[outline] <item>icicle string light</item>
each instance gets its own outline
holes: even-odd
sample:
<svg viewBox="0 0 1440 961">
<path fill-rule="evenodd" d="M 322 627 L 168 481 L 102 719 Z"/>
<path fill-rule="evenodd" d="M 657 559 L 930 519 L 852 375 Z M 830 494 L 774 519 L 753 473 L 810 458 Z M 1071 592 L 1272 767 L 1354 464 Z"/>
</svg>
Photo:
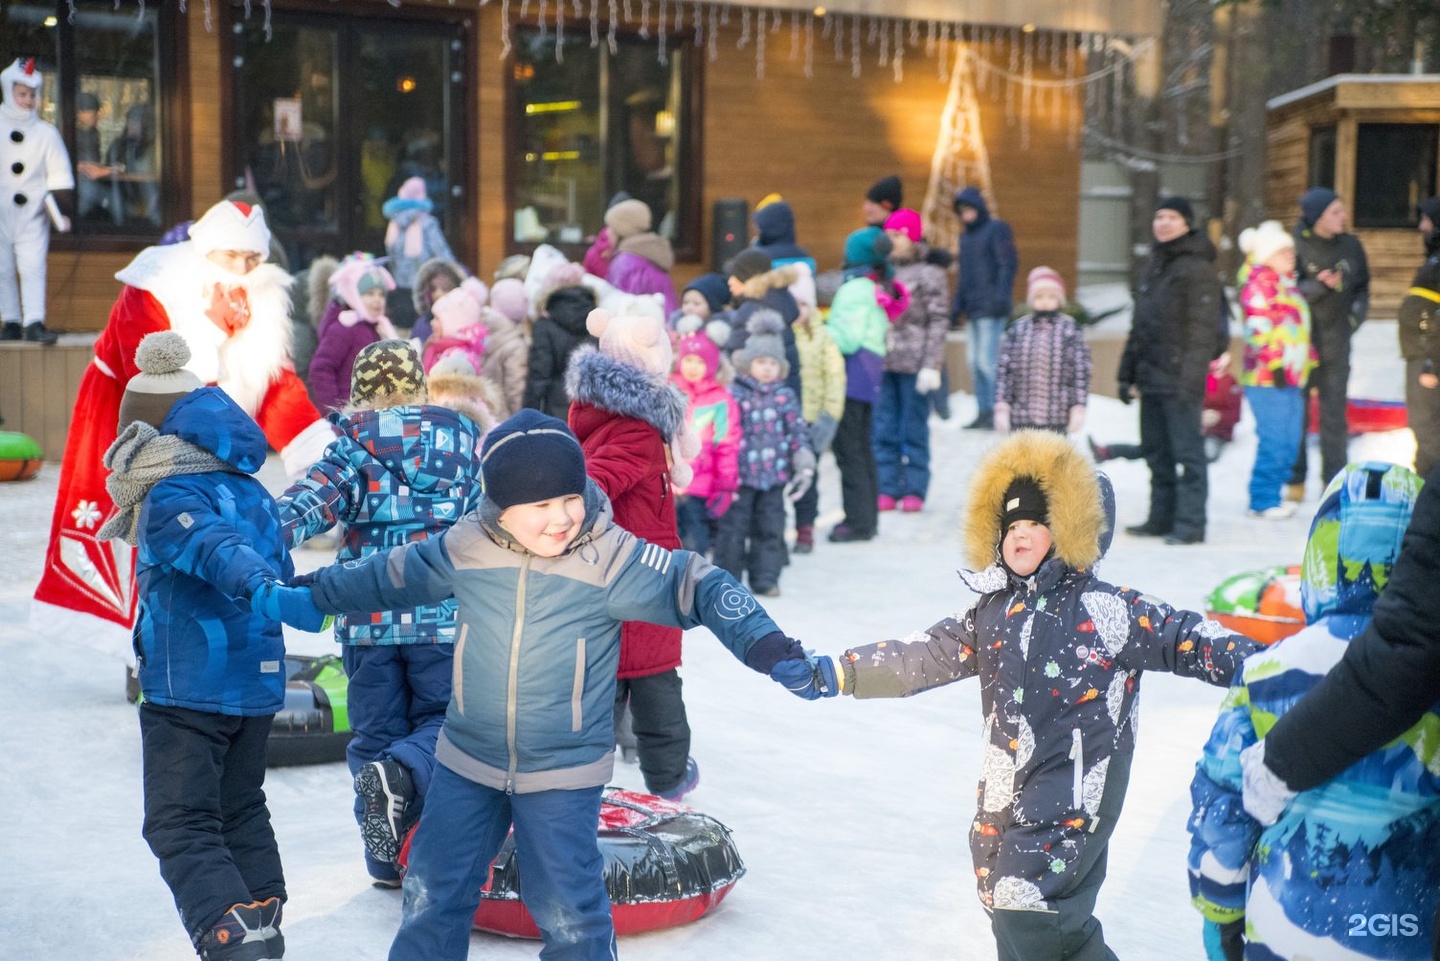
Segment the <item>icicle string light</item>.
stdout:
<svg viewBox="0 0 1440 961">
<path fill-rule="evenodd" d="M 650 34 L 649 29 L 650 7 L 650 0 L 642 0 L 641 11 L 641 19 L 639 29 L 639 35 L 643 38 L 648 38 Z"/>
<path fill-rule="evenodd" d="M 658 61 L 661 65 L 668 65 L 668 53 L 667 49 L 668 33 L 666 26 L 668 18 L 667 4 L 669 0 L 660 0 L 659 14 L 657 21 Z"/>
<path fill-rule="evenodd" d="M 767 37 L 766 22 L 766 13 L 763 9 L 757 12 L 756 39 L 756 73 L 757 79 L 764 79 L 765 73 L 765 65 L 764 60 Z"/>
<path fill-rule="evenodd" d="M 500 56 L 502 60 L 508 57 L 512 49 L 510 30 L 509 0 L 502 0 L 501 9 L 501 51 Z"/>
<path fill-rule="evenodd" d="M 709 12 L 709 28 L 708 59 L 713 62 L 718 58 L 719 14 L 716 8 L 712 6 Z"/>
<path fill-rule="evenodd" d="M 742 23 L 740 35 L 737 42 L 737 49 L 744 49 L 749 42 L 751 31 L 751 14 L 750 9 L 746 8 L 742 10 Z"/>
<path fill-rule="evenodd" d="M 599 44 L 599 23 L 598 0 L 590 0 L 590 32 L 591 36 L 590 43 L 591 48 L 596 48 Z"/>
<path fill-rule="evenodd" d="M 799 54 L 800 40 L 799 15 L 798 11 L 792 11 L 790 21 L 791 45 L 789 59 L 792 63 L 796 60 Z"/>
<path fill-rule="evenodd" d="M 617 0 L 609 0 L 609 22 L 607 38 L 607 43 L 609 52 L 612 56 L 618 52 L 617 27 L 618 29 Z"/>
<path fill-rule="evenodd" d="M 813 48 L 814 34 L 813 30 L 814 18 L 810 17 L 806 19 L 805 28 L 804 57 L 804 76 L 808 79 L 813 76 Z"/>
</svg>

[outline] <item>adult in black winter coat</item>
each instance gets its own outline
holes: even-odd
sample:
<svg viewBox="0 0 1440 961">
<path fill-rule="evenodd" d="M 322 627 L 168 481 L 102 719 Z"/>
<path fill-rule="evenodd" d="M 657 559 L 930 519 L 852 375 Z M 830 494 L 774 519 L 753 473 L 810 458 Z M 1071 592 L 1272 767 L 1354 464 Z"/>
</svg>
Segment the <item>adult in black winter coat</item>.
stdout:
<svg viewBox="0 0 1440 961">
<path fill-rule="evenodd" d="M 558 287 L 546 297 L 543 309 L 533 327 L 523 405 L 563 420 L 567 417 L 570 403 L 565 387 L 565 375 L 571 353 L 582 344 L 599 344 L 586 328 L 586 319 L 597 304 L 594 292 L 580 284 Z"/>
<path fill-rule="evenodd" d="M 1406 362 L 1405 400 L 1409 424 L 1417 441 L 1415 469 L 1421 476 L 1428 476 L 1432 468 L 1440 463 L 1440 197 L 1432 197 L 1418 204 L 1419 229 L 1424 238 L 1425 259 L 1417 271 L 1399 309 L 1398 322 L 1401 353 Z"/>
<path fill-rule="evenodd" d="M 1215 247 L 1192 228 L 1193 210 L 1185 197 L 1173 197 L 1160 202 L 1151 225 L 1155 242 L 1149 259 L 1143 267 L 1135 294 L 1132 324 L 1118 372 L 1120 400 L 1128 404 L 1137 390 L 1140 395 L 1140 439 L 1151 474 L 1151 499 L 1147 521 L 1125 529 L 1134 536 L 1162 536 L 1167 544 L 1187 544 L 1203 542 L 1206 527 L 1207 465 L 1202 434 L 1201 414 L 1209 362 L 1225 350 L 1216 320 L 1221 307 L 1222 289 L 1213 264 Z"/>
<path fill-rule="evenodd" d="M 1308 385 L 1318 391 L 1322 489 L 1347 463 L 1348 428 L 1346 420 L 1351 337 L 1368 312 L 1370 275 L 1363 246 L 1355 235 L 1346 232 L 1347 214 L 1343 201 L 1327 188 L 1312 188 L 1300 198 L 1301 216 L 1295 228 L 1297 285 L 1311 307 L 1313 342 L 1320 362 L 1311 372 Z M 1307 472 L 1307 445 L 1302 442 L 1289 479 L 1288 499 L 1302 501 Z M 1309 427 L 1309 405 L 1305 405 L 1306 433 Z"/>
<path fill-rule="evenodd" d="M 1435 572 L 1440 569 L 1440 470 L 1434 470 L 1422 488 L 1387 585 L 1375 603 L 1371 623 L 1347 646 L 1342 660 L 1277 722 L 1264 739 L 1242 755 L 1246 809 L 1264 823 L 1274 823 L 1293 793 L 1309 790 L 1332 778 L 1411 728 L 1440 698 L 1440 592 L 1435 589 Z M 1440 918 L 1437 914 L 1433 955 L 1440 959 Z"/>
</svg>

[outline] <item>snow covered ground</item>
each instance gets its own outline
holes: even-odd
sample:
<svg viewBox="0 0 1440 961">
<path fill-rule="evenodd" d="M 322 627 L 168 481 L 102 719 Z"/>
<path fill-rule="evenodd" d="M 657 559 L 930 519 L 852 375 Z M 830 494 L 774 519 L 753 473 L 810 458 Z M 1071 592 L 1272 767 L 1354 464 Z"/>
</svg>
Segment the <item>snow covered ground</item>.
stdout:
<svg viewBox="0 0 1440 961">
<path fill-rule="evenodd" d="M 690 926 L 622 940 L 626 959 L 958 961 L 995 957 L 987 919 L 976 899 L 966 837 L 981 760 L 978 685 L 965 682 L 906 701 L 800 701 L 738 663 L 703 630 L 686 638 L 686 698 L 702 780 L 688 802 L 730 826 L 749 871 L 715 913 Z M 8 687 L 0 711 L 8 820 L 0 842 L 0 958 L 174 961 L 193 957 L 153 858 L 141 838 L 140 746 L 134 709 L 123 699 L 123 668 L 84 647 L 83 638 L 47 636 L 27 630 L 29 598 L 39 572 L 58 468 L 48 464 L 38 480 L 0 487 L 0 673 Z M 956 394 L 951 421 L 932 420 L 935 478 L 924 514 L 883 516 L 881 537 L 867 544 L 819 544 L 813 555 L 795 558 L 782 579 L 783 596 L 766 604 L 784 629 L 821 652 L 901 634 L 968 606 L 969 596 L 954 575 L 961 558 L 957 522 L 973 465 L 995 436 L 961 430 L 975 410 L 972 398 Z M 1222 693 L 1193 680 L 1152 674 L 1143 683 L 1141 736 L 1128 801 L 1114 840 L 1098 911 L 1112 948 L 1124 958 L 1202 959 L 1198 917 L 1188 906 L 1184 861 L 1191 772 Z M 399 917 L 400 894 L 371 888 L 361 861 L 348 772 L 338 764 L 273 770 L 266 783 L 291 893 L 284 917 L 289 956 L 306 961 L 367 961 L 384 958 Z M 1185 607 L 1202 608 L 1207 592 L 1228 573 L 1299 559 L 1309 515 L 1263 524 L 1245 517 L 1245 485 L 1254 451 L 1249 416 L 1210 473 L 1209 536 L 1201 546 L 1174 547 L 1118 534 L 1100 574 Z M 1357 337 L 1355 396 L 1398 397 L 1394 324 L 1371 323 Z M 1149 476 L 1142 462 L 1111 462 L 1121 526 L 1144 520 Z M 1102 440 L 1136 440 L 1137 410 L 1098 396 L 1091 405 L 1089 431 Z M 1355 438 L 1350 455 L 1409 463 L 1414 441 L 1404 432 Z M 534 959 L 539 945 L 475 933 L 470 950 L 474 959 Z M 822 468 L 823 527 L 838 519 L 838 476 L 829 460 Z M 302 654 L 332 651 L 328 638 L 293 634 L 291 647 Z M 636 767 L 619 764 L 615 783 L 644 790 Z M 296 559 L 305 570 L 325 561 L 317 551 L 299 551 Z M 1312 510 L 1320 492 L 1312 479 L 1305 506 Z"/>
</svg>

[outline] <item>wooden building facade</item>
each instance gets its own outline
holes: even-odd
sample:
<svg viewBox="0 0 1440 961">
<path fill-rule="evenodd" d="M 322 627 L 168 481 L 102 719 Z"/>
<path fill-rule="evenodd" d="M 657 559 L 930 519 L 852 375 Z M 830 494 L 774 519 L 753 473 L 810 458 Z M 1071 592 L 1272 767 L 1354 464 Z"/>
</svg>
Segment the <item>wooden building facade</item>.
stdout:
<svg viewBox="0 0 1440 961">
<path fill-rule="evenodd" d="M 1424 253 L 1417 230 L 1416 203 L 1440 192 L 1440 76 L 1342 74 L 1268 101 L 1266 205 L 1269 215 L 1291 226 L 1298 216 L 1298 199 L 1309 187 L 1324 186 L 1334 190 L 1349 206 L 1351 229 L 1364 244 L 1372 276 L 1370 314 L 1376 317 L 1393 317 Z"/>
<path fill-rule="evenodd" d="M 258 191 L 295 271 L 316 255 L 383 250 L 382 204 L 405 176 L 423 177 L 457 259 L 487 281 L 504 258 L 549 241 L 577 257 L 600 224 L 607 198 L 621 188 L 650 202 L 677 250 L 677 283 L 715 267 L 715 202 L 782 194 L 795 209 L 799 240 L 825 269 L 839 266 L 844 237 L 861 223 L 860 205 L 868 185 L 893 172 L 936 239 L 951 247 L 959 227 L 949 204 L 955 185 L 977 185 L 1016 232 L 1022 271 L 1048 263 L 1074 284 L 1086 63 L 1105 42 L 1159 32 L 1158 0 L 1083 0 L 1060 9 L 1037 0 L 998 5 L 988 0 L 843 0 L 824 9 L 781 2 L 501 2 L 273 0 L 268 6 L 212 1 L 115 9 L 109 0 L 54 0 L 14 0 L 0 55 L 54 51 L 55 78 L 42 93 L 42 115 L 62 129 L 75 161 L 96 163 L 101 173 L 77 192 L 76 231 L 51 239 L 47 324 L 65 334 L 102 330 L 118 289 L 113 275 L 144 247 L 240 186 Z M 41 435 L 52 458 L 70 412 L 26 396 L 8 371 L 25 369 L 49 382 L 77 365 L 4 344 L 29 358 L 0 366 L 0 406 L 13 428 Z M 150 134 L 143 160 L 132 136 L 148 117 Z M 88 351 L 88 345 L 63 341 L 53 351 Z"/>
</svg>

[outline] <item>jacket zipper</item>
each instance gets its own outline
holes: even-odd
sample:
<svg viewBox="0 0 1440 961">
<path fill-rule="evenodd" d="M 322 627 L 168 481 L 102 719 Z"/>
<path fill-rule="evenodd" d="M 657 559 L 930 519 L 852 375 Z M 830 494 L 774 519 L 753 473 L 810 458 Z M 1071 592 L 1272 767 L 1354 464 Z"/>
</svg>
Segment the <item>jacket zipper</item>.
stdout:
<svg viewBox="0 0 1440 961">
<path fill-rule="evenodd" d="M 463 651 L 468 632 L 468 624 L 461 622 L 460 628 L 453 655 L 452 679 L 453 693 L 458 713 L 463 716 L 465 712 L 464 705 L 463 678 Z"/>
<path fill-rule="evenodd" d="M 516 610 L 512 637 L 507 689 L 506 727 L 509 764 L 505 785 L 506 794 L 513 794 L 518 766 L 518 753 L 516 745 L 516 731 L 518 707 L 518 663 L 525 618 L 526 595 L 531 557 L 527 552 L 521 565 L 516 592 Z"/>
<path fill-rule="evenodd" d="M 577 643 L 571 703 L 572 717 L 572 732 L 578 732 L 582 729 L 583 712 L 582 708 L 585 677 L 586 651 L 586 641 L 585 637 L 580 637 Z"/>
<path fill-rule="evenodd" d="M 1069 756 L 1074 762 L 1073 771 L 1073 807 L 1078 810 L 1083 807 L 1083 799 L 1082 794 L 1084 767 L 1082 734 L 1078 727 L 1072 729 L 1072 744 Z"/>
</svg>

